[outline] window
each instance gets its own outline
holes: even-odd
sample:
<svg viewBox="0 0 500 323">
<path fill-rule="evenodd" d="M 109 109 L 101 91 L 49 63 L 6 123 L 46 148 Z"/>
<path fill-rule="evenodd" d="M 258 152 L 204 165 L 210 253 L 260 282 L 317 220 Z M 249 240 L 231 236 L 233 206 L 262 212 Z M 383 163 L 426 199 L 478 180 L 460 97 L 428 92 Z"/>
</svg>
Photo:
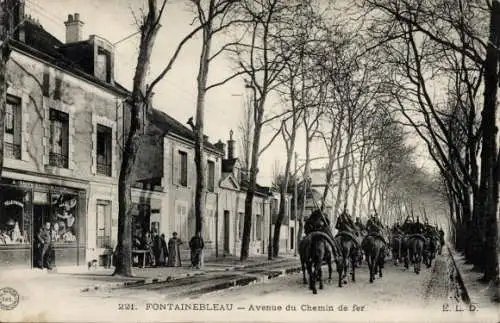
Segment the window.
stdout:
<svg viewBox="0 0 500 323">
<path fill-rule="evenodd" d="M 215 190 L 215 163 L 212 161 L 208 161 L 207 165 L 208 169 L 207 180 L 207 190 L 210 192 L 214 192 Z"/>
<path fill-rule="evenodd" d="M 111 82 L 111 75 L 110 56 L 109 52 L 99 47 L 96 61 L 96 65 L 95 76 L 99 79 L 105 82 Z"/>
<path fill-rule="evenodd" d="M 112 129 L 101 125 L 97 125 L 96 148 L 97 170 L 98 174 L 107 176 L 111 176 L 112 170 Z"/>
<path fill-rule="evenodd" d="M 261 215 L 256 215 L 256 226 L 255 224 L 256 232 L 256 240 L 262 240 L 262 232 L 263 220 Z"/>
<path fill-rule="evenodd" d="M 187 157 L 187 153 L 183 151 L 179 151 L 180 163 L 179 185 L 187 187 L 188 177 L 188 168 Z"/>
<path fill-rule="evenodd" d="M 239 215 L 239 221 L 238 226 L 239 224 L 238 231 L 238 236 L 241 241 L 243 237 L 244 223 L 244 213 L 240 212 Z"/>
<path fill-rule="evenodd" d="M 5 156 L 9 158 L 17 159 L 21 159 L 21 103 L 20 99 L 7 96 L 7 102 L 5 108 L 5 117 L 4 140 L 4 146 Z"/>
<path fill-rule="evenodd" d="M 49 165 L 62 168 L 68 168 L 69 132 L 69 119 L 68 114 L 54 109 L 50 109 L 50 142 Z"/>
<path fill-rule="evenodd" d="M 111 202 L 107 201 L 102 201 L 98 200 L 97 203 L 97 220 L 96 218 L 97 226 L 96 230 L 97 232 L 97 240 L 96 244 L 97 248 L 112 248 L 111 241 Z"/>
</svg>

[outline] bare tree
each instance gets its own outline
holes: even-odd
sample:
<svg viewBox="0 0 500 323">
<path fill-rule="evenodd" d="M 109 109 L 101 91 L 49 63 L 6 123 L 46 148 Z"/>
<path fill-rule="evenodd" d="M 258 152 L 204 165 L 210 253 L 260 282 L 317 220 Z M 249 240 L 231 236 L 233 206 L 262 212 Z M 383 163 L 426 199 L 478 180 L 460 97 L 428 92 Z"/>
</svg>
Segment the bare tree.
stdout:
<svg viewBox="0 0 500 323">
<path fill-rule="evenodd" d="M 259 157 L 262 151 L 260 146 L 261 136 L 261 131 L 265 121 L 264 116 L 266 103 L 269 93 L 273 91 L 279 82 L 278 77 L 283 70 L 287 59 L 286 54 L 274 51 L 272 44 L 273 38 L 278 36 L 281 31 L 281 20 L 289 14 L 290 5 L 281 0 L 249 1 L 242 1 L 243 14 L 251 19 L 250 44 L 239 46 L 237 53 L 239 67 L 244 71 L 249 79 L 246 84 L 252 90 L 254 117 L 254 126 L 251 165 L 249 171 L 249 186 L 246 195 L 244 225 L 240 259 L 244 260 L 248 258 L 253 204 L 253 199 L 255 192 Z"/>
<path fill-rule="evenodd" d="M 154 88 L 171 69 L 184 45 L 201 29 L 202 25 L 197 26 L 182 39 L 165 67 L 153 81 L 148 86 L 145 82 L 150 65 L 150 59 L 155 43 L 156 36 L 160 26 L 160 21 L 168 1 L 163 0 L 159 7 L 157 0 L 148 0 L 148 10 L 140 18 L 139 24 L 140 38 L 139 51 L 133 81 L 133 89 L 127 103 L 130 107 L 130 123 L 127 127 L 127 133 L 122 156 L 122 162 L 119 175 L 118 190 L 119 207 L 118 212 L 118 241 L 116 249 L 116 262 L 114 275 L 133 276 L 132 269 L 132 215 L 131 186 L 133 182 L 132 174 L 141 138 L 144 132 L 142 128 L 145 123 L 144 117 L 151 107 L 151 100 Z"/>
<path fill-rule="evenodd" d="M 243 118 L 238 127 L 240 134 L 240 150 L 242 153 L 241 166 L 246 178 L 250 164 L 251 151 L 252 147 L 252 136 L 254 125 L 254 120 L 253 116 L 254 114 L 253 109 L 253 105 L 251 99 L 247 96 L 245 96 L 244 105 L 244 114 Z"/>
</svg>

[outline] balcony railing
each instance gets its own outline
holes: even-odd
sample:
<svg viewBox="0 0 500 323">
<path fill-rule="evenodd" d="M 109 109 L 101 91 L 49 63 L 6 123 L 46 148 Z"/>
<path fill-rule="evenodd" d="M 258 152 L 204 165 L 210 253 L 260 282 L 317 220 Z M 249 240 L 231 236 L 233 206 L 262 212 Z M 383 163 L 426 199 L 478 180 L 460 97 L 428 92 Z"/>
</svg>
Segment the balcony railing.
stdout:
<svg viewBox="0 0 500 323">
<path fill-rule="evenodd" d="M 4 152 L 6 156 L 6 157 L 16 159 L 21 159 L 21 145 L 5 142 L 4 143 Z"/>
<path fill-rule="evenodd" d="M 112 168 L 111 167 L 111 163 L 103 163 L 97 162 L 97 173 L 101 175 L 110 176 L 111 176 L 111 172 Z"/>
<path fill-rule="evenodd" d="M 68 156 L 66 155 L 50 152 L 49 155 L 49 165 L 52 166 L 62 168 L 68 168 Z"/>
<path fill-rule="evenodd" d="M 107 248 L 111 249 L 112 248 L 111 241 L 111 237 L 109 236 L 97 236 L 97 245 L 96 243 L 97 248 Z"/>
</svg>

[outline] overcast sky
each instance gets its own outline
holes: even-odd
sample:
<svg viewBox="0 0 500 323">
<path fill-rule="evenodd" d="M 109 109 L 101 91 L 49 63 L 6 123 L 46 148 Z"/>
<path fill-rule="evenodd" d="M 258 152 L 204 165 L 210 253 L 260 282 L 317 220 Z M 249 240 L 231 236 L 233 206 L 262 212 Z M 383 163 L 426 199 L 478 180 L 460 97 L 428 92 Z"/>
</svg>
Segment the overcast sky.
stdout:
<svg viewBox="0 0 500 323">
<path fill-rule="evenodd" d="M 65 29 L 64 22 L 69 14 L 80 13 L 80 19 L 84 22 L 83 35 L 85 39 L 90 35 L 97 34 L 115 44 L 115 79 L 130 90 L 137 57 L 139 36 L 135 35 L 126 40 L 122 40 L 138 31 L 132 11 L 137 13 L 139 8 L 145 4 L 145 0 L 26 0 L 26 13 L 38 18 L 45 29 L 64 42 L 65 38 Z M 195 115 L 196 77 L 201 42 L 195 38 L 185 46 L 171 71 L 156 87 L 154 102 L 156 108 L 162 110 L 183 123 L 190 117 Z M 230 130 L 234 128 L 235 136 L 239 135 L 237 130 L 238 124 L 243 116 L 243 95 L 245 90 L 242 80 L 235 80 L 221 87 L 211 90 L 207 96 L 205 129 L 210 141 L 216 143 L 219 139 L 228 140 Z M 153 52 L 149 79 L 155 77 L 164 66 L 179 42 L 191 29 L 193 14 L 188 10 L 187 1 L 179 0 L 171 0 L 163 17 L 162 23 Z M 284 168 L 284 145 L 278 140 L 261 157 L 259 171 L 259 181 L 261 185 L 270 185 L 272 177 L 273 167 L 277 159 Z M 231 61 L 220 59 L 211 65 L 209 82 L 223 79 L 231 74 Z M 299 136 L 297 144 L 300 164 L 304 154 L 304 143 L 303 136 Z M 272 128 L 264 131 L 262 147 L 272 135 Z M 313 153 L 313 158 L 324 154 L 318 145 Z M 317 161 L 315 166 L 323 166 L 327 161 Z M 282 109 L 271 104 L 266 109 Z"/>
</svg>

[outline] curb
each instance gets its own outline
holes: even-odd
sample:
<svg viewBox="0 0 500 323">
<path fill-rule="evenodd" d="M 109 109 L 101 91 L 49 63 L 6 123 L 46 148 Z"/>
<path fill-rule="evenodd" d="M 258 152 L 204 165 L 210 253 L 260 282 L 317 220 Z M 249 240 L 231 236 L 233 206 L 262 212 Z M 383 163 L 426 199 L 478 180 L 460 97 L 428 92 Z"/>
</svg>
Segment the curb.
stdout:
<svg viewBox="0 0 500 323">
<path fill-rule="evenodd" d="M 121 282 L 101 284 L 90 286 L 92 287 L 87 287 L 80 290 L 82 292 L 87 292 L 97 290 L 102 290 L 113 289 L 122 287 L 141 286 L 150 284 L 161 283 L 183 278 L 199 276 L 206 274 L 203 270 L 201 272 L 181 274 L 180 275 L 163 277 L 153 278 L 138 279 L 134 281 Z"/>
<path fill-rule="evenodd" d="M 161 283 L 184 278 L 205 275 L 206 271 L 198 271 L 200 272 L 189 273 L 172 276 L 152 278 L 138 279 L 133 281 L 110 283 L 100 284 L 80 289 L 81 292 L 86 292 L 98 290 L 106 290 L 124 287 L 141 286 L 152 284 Z M 299 265 L 295 267 L 291 267 L 281 270 L 277 269 L 268 271 L 271 272 L 265 280 L 274 278 L 292 273 L 300 272 L 301 268 Z M 234 280 L 231 286 L 221 288 L 217 290 L 238 286 L 244 286 L 260 279 L 257 275 L 253 280 L 246 282 L 247 277 L 244 277 Z M 253 268 L 268 264 L 267 262 L 247 265 L 233 266 L 225 268 L 225 271 L 235 271 L 237 270 Z M 288 261 L 285 259 L 280 261 L 274 262 L 275 264 Z M 245 284 L 240 284 L 238 280 L 242 280 Z M 229 283 L 222 283 L 219 285 L 224 285 Z"/>
<path fill-rule="evenodd" d="M 453 264 L 456 273 L 456 277 L 460 287 L 462 290 L 461 296 L 463 301 L 468 305 L 472 304 L 471 303 L 470 295 L 469 294 L 459 269 L 454 258 L 452 251 L 449 246 L 447 246 L 448 252 Z"/>
</svg>

